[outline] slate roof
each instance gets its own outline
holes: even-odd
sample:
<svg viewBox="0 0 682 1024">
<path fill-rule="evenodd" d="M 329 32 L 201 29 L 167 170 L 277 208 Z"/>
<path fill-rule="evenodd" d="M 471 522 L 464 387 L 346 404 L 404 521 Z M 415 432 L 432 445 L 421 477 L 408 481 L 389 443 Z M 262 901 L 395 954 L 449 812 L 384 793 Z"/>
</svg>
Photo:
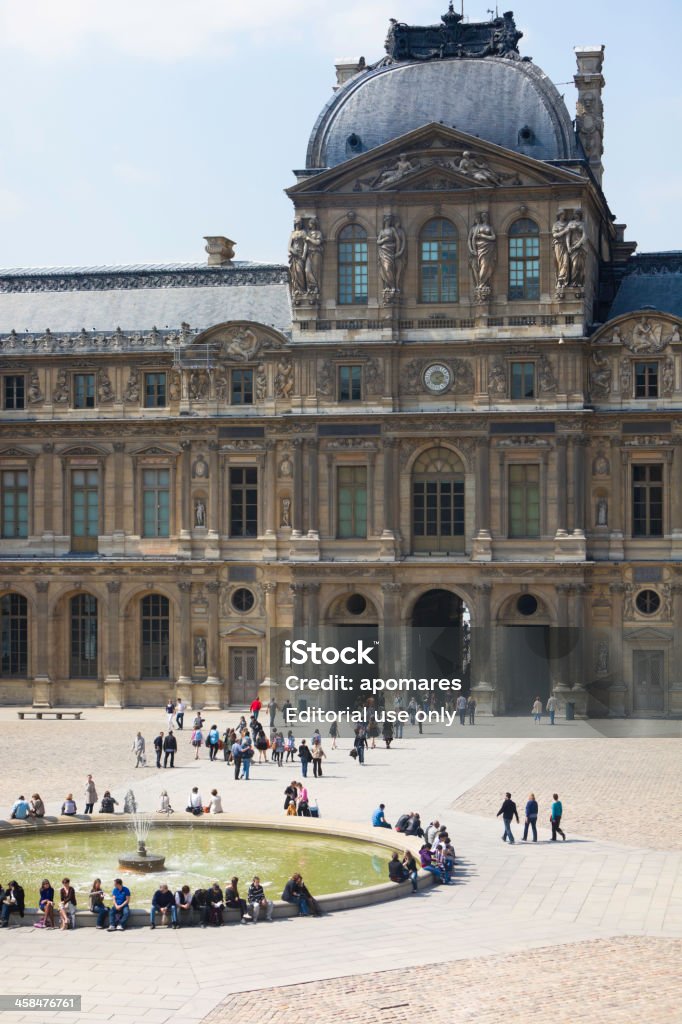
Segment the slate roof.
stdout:
<svg viewBox="0 0 682 1024">
<path fill-rule="evenodd" d="M 144 331 L 153 328 L 176 328 L 184 322 L 199 330 L 230 320 L 252 320 L 287 331 L 291 323 L 287 267 L 280 265 L 234 262 L 225 266 L 209 267 L 205 264 L 171 264 L 116 267 L 52 268 L 0 270 L 0 333 L 40 332 L 48 328 L 53 332 L 112 331 L 119 327 L 124 331 Z"/>
<path fill-rule="evenodd" d="M 682 251 L 647 253 L 638 254 L 631 257 L 609 312 L 609 318 L 651 307 L 661 312 L 669 313 L 682 318 Z"/>
<path fill-rule="evenodd" d="M 567 108 L 555 86 L 537 66 L 527 61 L 488 57 L 481 59 L 463 59 L 399 62 L 373 67 L 351 79 L 337 91 L 320 114 L 310 138 L 306 165 L 308 169 L 334 166 L 431 122 L 441 122 L 511 150 L 542 160 L 579 159 L 582 155 Z M 532 138 L 526 142 L 518 133 L 525 128 L 531 128 Z"/>
</svg>

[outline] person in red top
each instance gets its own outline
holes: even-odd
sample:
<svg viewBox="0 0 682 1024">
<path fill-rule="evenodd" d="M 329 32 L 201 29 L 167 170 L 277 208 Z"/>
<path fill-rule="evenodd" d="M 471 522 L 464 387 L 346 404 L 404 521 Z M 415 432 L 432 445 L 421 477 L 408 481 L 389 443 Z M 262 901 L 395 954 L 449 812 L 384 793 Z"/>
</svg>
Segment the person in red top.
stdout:
<svg viewBox="0 0 682 1024">
<path fill-rule="evenodd" d="M 260 711 L 262 707 L 262 703 L 257 696 L 252 702 L 250 706 L 250 711 L 253 718 L 257 719 Z"/>
</svg>

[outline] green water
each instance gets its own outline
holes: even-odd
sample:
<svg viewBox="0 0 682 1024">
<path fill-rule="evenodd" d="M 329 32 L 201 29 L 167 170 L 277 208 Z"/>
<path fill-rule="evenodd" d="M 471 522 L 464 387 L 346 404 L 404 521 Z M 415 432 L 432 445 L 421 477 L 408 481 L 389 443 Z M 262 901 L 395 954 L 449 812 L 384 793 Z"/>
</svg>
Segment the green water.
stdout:
<svg viewBox="0 0 682 1024">
<path fill-rule="evenodd" d="M 279 899 L 286 881 L 294 871 L 300 872 L 313 896 L 388 882 L 389 850 L 368 843 L 331 837 L 263 830 L 208 828 L 199 824 L 183 827 L 153 826 L 147 841 L 148 852 L 165 856 L 165 871 L 143 875 L 118 869 L 118 854 L 134 854 L 136 842 L 132 833 L 124 828 L 82 830 L 50 835 L 26 835 L 0 840 L 0 881 L 5 885 L 14 878 L 25 888 L 27 906 L 36 906 L 41 880 L 48 877 L 55 890 L 59 889 L 62 878 L 69 877 L 77 893 L 79 909 L 87 909 L 92 880 L 98 876 L 106 893 L 111 891 L 114 878 L 121 877 L 131 891 L 133 908 L 148 908 L 153 893 L 162 880 L 174 891 L 186 883 L 193 891 L 217 881 L 224 890 L 226 881 L 235 875 L 239 877 L 239 892 L 244 896 L 253 875 L 259 876 L 269 898 Z"/>
</svg>

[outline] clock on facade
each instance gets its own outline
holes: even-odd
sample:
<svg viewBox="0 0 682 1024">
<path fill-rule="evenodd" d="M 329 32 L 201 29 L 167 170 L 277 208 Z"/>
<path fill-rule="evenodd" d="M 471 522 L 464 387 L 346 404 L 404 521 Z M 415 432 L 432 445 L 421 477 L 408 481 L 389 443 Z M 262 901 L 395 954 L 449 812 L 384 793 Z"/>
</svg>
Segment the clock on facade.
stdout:
<svg viewBox="0 0 682 1024">
<path fill-rule="evenodd" d="M 425 387 L 432 393 L 442 393 L 448 389 L 452 381 L 452 373 L 449 367 L 443 364 L 432 364 L 425 370 L 423 379 Z"/>
</svg>

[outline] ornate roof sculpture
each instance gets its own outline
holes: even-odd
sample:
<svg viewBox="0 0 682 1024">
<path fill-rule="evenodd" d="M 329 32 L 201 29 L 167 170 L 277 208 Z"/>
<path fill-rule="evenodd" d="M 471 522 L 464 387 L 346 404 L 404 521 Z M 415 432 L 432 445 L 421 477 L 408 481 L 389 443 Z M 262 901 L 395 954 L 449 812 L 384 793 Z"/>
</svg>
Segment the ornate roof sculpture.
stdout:
<svg viewBox="0 0 682 1024">
<path fill-rule="evenodd" d="M 448 10 L 442 17 L 440 25 L 424 26 L 409 26 L 392 18 L 385 43 L 386 53 L 395 61 L 497 56 L 519 59 L 517 44 L 523 33 L 517 30 L 512 12 L 506 12 L 486 23 L 464 23 L 462 15 L 455 12 L 451 1 Z"/>
</svg>

